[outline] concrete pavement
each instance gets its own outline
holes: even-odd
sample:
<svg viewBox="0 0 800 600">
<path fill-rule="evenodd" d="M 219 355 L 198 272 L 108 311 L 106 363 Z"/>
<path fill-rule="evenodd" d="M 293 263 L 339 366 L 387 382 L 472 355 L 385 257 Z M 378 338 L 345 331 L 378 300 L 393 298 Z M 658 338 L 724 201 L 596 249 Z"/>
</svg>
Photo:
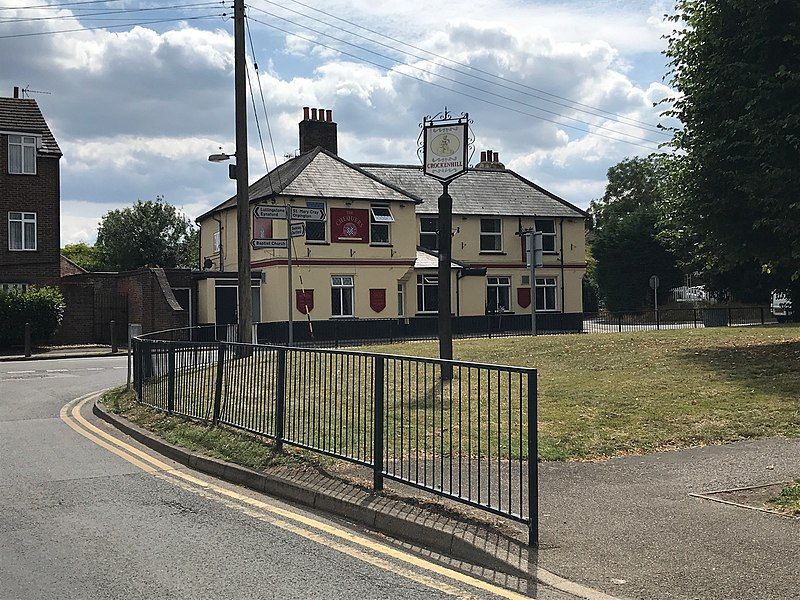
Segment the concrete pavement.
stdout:
<svg viewBox="0 0 800 600">
<path fill-rule="evenodd" d="M 470 597 L 520 596 L 454 569 L 445 557 L 424 558 L 347 524 L 228 485 L 229 493 L 213 493 L 216 483 L 200 476 L 175 465 L 149 471 L 70 428 L 58 415 L 65 403 L 85 393 L 125 382 L 125 358 L 0 364 L 0 542 L 0 599 L 87 598 L 424 598 L 451 595 Z M 569 596 L 543 586 L 534 586 L 529 591 L 538 598 L 562 600 Z"/>
</svg>

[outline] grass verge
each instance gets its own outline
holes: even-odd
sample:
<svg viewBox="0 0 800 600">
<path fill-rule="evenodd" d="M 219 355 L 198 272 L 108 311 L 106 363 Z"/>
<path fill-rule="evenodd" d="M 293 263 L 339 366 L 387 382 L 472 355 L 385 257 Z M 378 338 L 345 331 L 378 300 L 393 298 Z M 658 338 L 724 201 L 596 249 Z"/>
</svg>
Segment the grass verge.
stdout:
<svg viewBox="0 0 800 600">
<path fill-rule="evenodd" d="M 133 392 L 121 387 L 106 392 L 101 399 L 105 407 L 111 412 L 122 416 L 170 443 L 192 451 L 240 465 L 255 470 L 262 471 L 274 467 L 288 467 L 305 468 L 318 466 L 325 460 L 298 450 L 276 451 L 271 442 L 245 433 L 236 431 L 223 426 L 214 427 L 179 416 L 173 416 L 137 403 Z"/>
<path fill-rule="evenodd" d="M 779 495 L 768 501 L 768 505 L 794 516 L 800 517 L 800 478 L 795 483 L 789 485 L 782 490 Z"/>
</svg>

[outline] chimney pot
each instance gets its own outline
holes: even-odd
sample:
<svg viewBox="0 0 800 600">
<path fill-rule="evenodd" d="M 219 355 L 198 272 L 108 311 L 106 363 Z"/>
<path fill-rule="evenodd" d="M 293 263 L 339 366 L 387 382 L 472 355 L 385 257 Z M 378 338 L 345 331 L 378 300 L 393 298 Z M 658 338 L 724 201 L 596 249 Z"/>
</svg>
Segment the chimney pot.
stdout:
<svg viewBox="0 0 800 600">
<path fill-rule="evenodd" d="M 310 108 L 308 107 L 303 107 L 303 116 L 304 120 L 309 120 L 309 116 Z"/>
<path fill-rule="evenodd" d="M 492 162 L 497 163 L 499 162 L 499 156 L 498 152 L 494 152 L 493 154 L 493 158 Z"/>
<path fill-rule="evenodd" d="M 332 122 L 332 110 L 328 109 L 325 112 L 325 121 L 328 122 Z"/>
<path fill-rule="evenodd" d="M 492 150 L 488 150 L 486 151 L 487 157 L 487 162 L 492 162 L 493 151 Z"/>
<path fill-rule="evenodd" d="M 13 97 L 15 98 L 19 98 L 19 88 L 18 86 L 14 86 L 13 89 Z"/>
<path fill-rule="evenodd" d="M 480 160 L 480 162 L 485 162 L 487 158 L 487 154 L 486 151 L 481 151 Z"/>
<path fill-rule="evenodd" d="M 316 121 L 317 119 L 317 109 L 315 108 L 311 108 L 311 120 Z"/>
</svg>

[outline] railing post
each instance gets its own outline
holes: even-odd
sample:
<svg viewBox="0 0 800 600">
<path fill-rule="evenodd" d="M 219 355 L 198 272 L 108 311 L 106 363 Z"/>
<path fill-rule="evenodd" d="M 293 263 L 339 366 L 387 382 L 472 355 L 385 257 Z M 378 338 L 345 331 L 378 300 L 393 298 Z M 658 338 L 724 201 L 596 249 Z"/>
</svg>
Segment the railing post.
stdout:
<svg viewBox="0 0 800 600">
<path fill-rule="evenodd" d="M 225 347 L 222 342 L 218 342 L 217 353 L 217 366 L 215 378 L 215 386 L 213 404 L 213 408 L 212 421 L 214 425 L 218 425 L 221 415 L 221 406 L 222 390 L 224 374 L 224 363 Z"/>
<path fill-rule="evenodd" d="M 285 432 L 284 428 L 285 422 L 286 379 L 287 365 L 287 350 L 280 347 L 277 351 L 277 362 L 276 403 L 274 431 L 275 431 L 275 446 L 276 450 L 281 450 Z"/>
<path fill-rule="evenodd" d="M 538 418 L 537 395 L 537 370 L 530 370 L 527 376 L 527 431 L 528 453 L 528 504 L 529 538 L 528 543 L 529 547 L 538 548 L 539 544 L 538 501 Z"/>
<path fill-rule="evenodd" d="M 732 311 L 731 307 L 728 307 L 728 325 L 729 327 L 732 326 Z"/>
<path fill-rule="evenodd" d="M 383 469 L 384 457 L 383 453 L 384 441 L 384 358 L 379 356 L 375 356 L 373 366 L 373 396 L 374 400 L 373 419 L 373 486 L 374 490 L 379 491 L 383 489 Z"/>
<path fill-rule="evenodd" d="M 27 321 L 24 326 L 24 351 L 25 357 L 29 357 L 32 355 L 31 338 L 31 324 Z"/>
<path fill-rule="evenodd" d="M 693 324 L 694 328 L 697 328 L 697 309 L 695 308 L 693 308 Z"/>
<path fill-rule="evenodd" d="M 620 313 L 618 316 L 618 330 L 621 334 L 622 330 L 622 316 Z"/>
<path fill-rule="evenodd" d="M 764 307 L 760 307 L 760 317 L 761 325 L 765 325 Z"/>
<path fill-rule="evenodd" d="M 168 387 L 167 410 L 168 414 L 172 414 L 174 410 L 175 392 L 175 349 L 173 344 L 168 342 Z"/>
</svg>

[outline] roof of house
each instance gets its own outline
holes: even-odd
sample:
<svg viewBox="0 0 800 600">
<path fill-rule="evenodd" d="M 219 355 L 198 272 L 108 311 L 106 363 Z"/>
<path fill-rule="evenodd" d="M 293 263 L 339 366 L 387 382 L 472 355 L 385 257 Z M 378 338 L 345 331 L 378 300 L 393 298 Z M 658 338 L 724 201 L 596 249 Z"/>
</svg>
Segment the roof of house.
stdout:
<svg viewBox="0 0 800 600">
<path fill-rule="evenodd" d="M 420 203 L 421 199 L 410 192 L 380 178 L 320 147 L 319 147 L 283 163 L 249 186 L 249 201 L 253 203 L 279 195 L 326 199 L 338 198 L 384 202 L 395 201 Z M 237 205 L 235 196 L 200 216 L 197 220 L 201 220 L 217 212 Z"/>
<path fill-rule="evenodd" d="M 453 199 L 453 214 L 563 217 L 586 218 L 586 212 L 510 170 L 473 169 L 449 184 L 449 192 Z M 423 174 L 421 166 L 411 165 L 360 164 L 360 167 L 380 178 L 422 198 L 423 202 L 415 207 L 418 213 L 438 213 L 437 200 L 443 190 L 440 182 Z"/>
<path fill-rule="evenodd" d="M 27 98 L 0 98 L 0 131 L 39 134 L 42 138 L 42 143 L 38 153 L 62 156 L 61 151 L 41 112 L 36 100 Z"/>
<path fill-rule="evenodd" d="M 418 247 L 416 253 L 416 258 L 414 266 L 414 269 L 434 269 L 438 268 L 438 253 L 424 248 Z M 458 269 L 463 268 L 464 264 L 451 260 L 451 268 Z"/>
</svg>

